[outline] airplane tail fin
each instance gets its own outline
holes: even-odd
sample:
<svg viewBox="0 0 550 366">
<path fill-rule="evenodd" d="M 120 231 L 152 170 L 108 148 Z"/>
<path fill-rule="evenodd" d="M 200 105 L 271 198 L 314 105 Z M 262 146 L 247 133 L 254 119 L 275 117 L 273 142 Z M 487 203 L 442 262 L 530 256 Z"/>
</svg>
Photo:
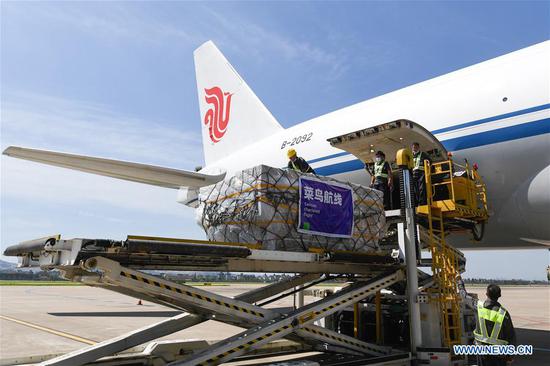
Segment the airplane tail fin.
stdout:
<svg viewBox="0 0 550 366">
<path fill-rule="evenodd" d="M 201 119 L 203 146 L 206 165 L 210 164 L 241 148 L 271 135 L 283 129 L 273 116 L 231 65 L 212 41 L 208 41 L 195 50 L 194 57 Z"/>
</svg>

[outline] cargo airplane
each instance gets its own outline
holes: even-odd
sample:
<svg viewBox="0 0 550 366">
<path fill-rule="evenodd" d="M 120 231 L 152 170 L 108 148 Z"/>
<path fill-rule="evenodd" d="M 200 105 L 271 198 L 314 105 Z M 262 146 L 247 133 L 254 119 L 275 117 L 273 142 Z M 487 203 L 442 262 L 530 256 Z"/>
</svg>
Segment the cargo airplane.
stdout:
<svg viewBox="0 0 550 366">
<path fill-rule="evenodd" d="M 193 206 L 198 188 L 216 183 L 239 170 L 261 164 L 279 167 L 287 166 L 287 149 L 293 148 L 312 165 L 318 174 L 366 185 L 370 179 L 362 161 L 352 154 L 331 146 L 327 139 L 396 120 L 405 119 L 416 122 L 439 140 L 447 151 L 452 152 L 456 162 L 466 157 L 477 164 L 488 188 L 490 219 L 484 238 L 479 243 L 460 238 L 454 245 L 461 248 L 545 248 L 550 246 L 550 65 L 550 40 L 329 113 L 286 129 L 282 127 L 212 42 L 208 41 L 197 49 L 194 54 L 201 121 L 205 167 L 196 172 L 114 160 L 11 146 L 4 151 L 4 155 L 106 176 L 178 190 L 178 201 Z"/>
</svg>

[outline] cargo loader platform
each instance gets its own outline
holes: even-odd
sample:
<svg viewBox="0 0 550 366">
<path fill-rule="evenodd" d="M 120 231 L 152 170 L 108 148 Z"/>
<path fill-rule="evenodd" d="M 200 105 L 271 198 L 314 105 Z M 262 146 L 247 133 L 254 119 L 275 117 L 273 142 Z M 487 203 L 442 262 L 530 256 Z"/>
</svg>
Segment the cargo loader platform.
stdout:
<svg viewBox="0 0 550 366">
<path fill-rule="evenodd" d="M 93 257 L 99 256 L 113 260 L 132 269 L 147 270 L 214 271 L 243 272 L 306 273 L 318 273 L 375 275 L 384 271 L 389 267 L 399 265 L 399 260 L 389 251 L 366 253 L 326 252 L 319 250 L 308 252 L 297 252 L 262 250 L 255 245 L 223 242 L 213 242 L 201 240 L 134 236 L 128 236 L 126 240 L 88 239 L 62 239 L 60 235 L 55 235 L 21 243 L 7 248 L 4 253 L 9 256 L 19 256 L 20 267 L 40 267 L 48 269 L 71 266 L 77 266 L 81 262 Z"/>
<path fill-rule="evenodd" d="M 377 303 L 376 317 L 377 329 L 382 329 L 382 313 L 387 306 L 403 303 L 405 292 L 405 266 L 402 256 L 403 252 L 395 249 L 364 253 L 326 252 L 291 252 L 262 250 L 251 244 L 216 242 L 187 239 L 129 236 L 124 240 L 86 239 L 62 239 L 59 234 L 25 242 L 6 248 L 6 255 L 19 256 L 21 267 L 36 267 L 59 270 L 66 279 L 156 303 L 185 312 L 174 317 L 120 336 L 43 362 L 42 365 L 82 365 L 91 363 L 104 365 L 133 364 L 154 365 L 214 365 L 245 357 L 248 362 L 255 359 L 263 364 L 262 358 L 286 352 L 303 352 L 308 362 L 321 365 L 365 364 L 408 365 L 412 357 L 406 344 L 392 346 L 383 345 L 381 333 L 372 341 L 361 340 L 358 333 L 360 320 L 356 319 L 355 330 L 351 333 L 342 330 L 346 321 L 337 319 L 351 310 L 357 318 L 373 304 Z M 177 270 L 273 272 L 299 274 L 288 279 L 230 298 L 191 286 L 174 282 L 149 274 L 146 270 Z M 139 353 L 117 353 L 198 324 L 211 319 L 248 329 L 242 333 L 213 344 L 194 341 L 152 342 Z M 303 293 L 310 287 L 330 280 L 342 276 L 347 280 L 342 289 L 307 305 L 300 304 L 296 309 L 265 308 L 268 304 L 285 297 Z M 404 240 L 404 219 L 399 211 L 386 213 L 391 224 L 400 224 L 400 241 Z M 421 285 L 427 289 L 434 286 L 432 277 L 415 268 Z"/>
<path fill-rule="evenodd" d="M 388 363 L 408 361 L 410 357 L 407 351 L 397 352 L 389 347 L 363 341 L 318 325 L 320 321 L 404 280 L 404 266 L 397 257 L 382 253 L 369 254 L 277 252 L 260 250 L 248 245 L 190 240 L 130 236 L 124 241 L 81 239 L 62 240 L 58 235 L 22 243 L 8 248 L 6 254 L 20 256 L 22 266 L 39 266 L 44 269 L 59 269 L 65 278 L 92 286 L 96 286 L 177 309 L 186 313 L 151 326 L 44 362 L 43 365 L 75 365 L 85 364 L 211 319 L 248 329 L 246 331 L 191 354 L 174 355 L 172 365 L 210 365 L 219 364 L 259 349 L 283 338 L 289 339 L 309 351 L 338 353 L 371 359 L 390 356 Z M 245 268 L 251 271 L 301 273 L 289 279 L 230 298 L 194 287 L 160 278 L 142 271 L 147 269 L 182 270 L 241 271 Z M 348 283 L 343 289 L 317 301 L 294 310 L 265 308 L 272 300 L 291 295 L 314 285 L 342 275 L 348 276 Z M 155 358 L 148 349 L 149 355 L 143 355 L 145 364 Z"/>
<path fill-rule="evenodd" d="M 25 242 L 6 248 L 5 255 L 20 257 L 20 267 L 36 267 L 59 270 L 64 278 L 170 307 L 185 312 L 172 318 L 46 361 L 42 365 L 191 365 L 245 364 L 281 365 L 260 357 L 289 353 L 304 353 L 303 359 L 283 361 L 285 365 L 386 365 L 434 364 L 465 365 L 467 360 L 452 354 L 452 345 L 469 343 L 473 335 L 465 331 L 473 321 L 473 313 L 466 309 L 457 292 L 456 279 L 465 269 L 465 255 L 448 243 L 446 237 L 456 231 L 473 230 L 488 220 L 485 187 L 477 173 L 466 166 L 466 176 L 455 177 L 452 168 L 454 164 L 439 141 L 420 125 L 408 120 L 400 120 L 329 139 L 331 145 L 349 152 L 364 161 L 371 159 L 376 147 L 395 155 L 395 170 L 399 183 L 399 207 L 381 213 L 386 226 L 386 234 L 375 251 L 351 251 L 325 250 L 313 247 L 303 251 L 266 250 L 259 244 L 136 236 L 129 236 L 124 240 L 92 239 L 63 239 L 57 235 Z M 294 276 L 239 295 L 232 298 L 149 274 L 147 270 L 288 273 Z M 243 332 L 215 343 L 200 341 L 174 342 L 153 342 L 136 354 L 120 354 L 125 350 L 207 321 L 214 320 L 243 328 Z M 418 141 L 431 152 L 433 166 L 426 165 L 427 204 L 418 208 L 414 201 L 411 184 L 412 155 L 405 147 L 413 141 Z M 328 291 L 309 304 L 304 303 L 304 290 L 338 278 L 340 288 Z M 298 294 L 298 304 L 291 308 L 274 308 L 269 305 L 280 299 Z M 441 199 L 437 194 L 443 190 L 449 194 Z M 431 274 L 421 271 L 421 267 L 430 267 Z"/>
</svg>

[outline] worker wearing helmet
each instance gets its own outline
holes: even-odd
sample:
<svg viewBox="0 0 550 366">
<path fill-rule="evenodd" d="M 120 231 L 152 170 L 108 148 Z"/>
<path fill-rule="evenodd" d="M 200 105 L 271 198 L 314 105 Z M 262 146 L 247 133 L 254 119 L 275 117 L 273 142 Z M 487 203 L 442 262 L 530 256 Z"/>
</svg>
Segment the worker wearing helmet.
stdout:
<svg viewBox="0 0 550 366">
<path fill-rule="evenodd" d="M 420 150 L 420 146 L 418 142 L 414 142 L 411 146 L 411 148 L 413 155 L 413 163 L 414 163 L 412 175 L 413 181 L 413 189 L 416 205 L 427 205 L 426 191 L 425 172 L 424 161 L 426 160 L 430 161 L 428 154 Z"/>
<path fill-rule="evenodd" d="M 287 152 L 287 156 L 289 159 L 288 165 L 288 169 L 291 169 L 299 172 L 315 174 L 315 172 L 306 161 L 302 158 L 297 156 L 296 150 L 294 149 L 289 149 Z"/>
<path fill-rule="evenodd" d="M 378 190 L 383 192 L 384 209 L 390 209 L 390 193 L 393 187 L 392 174 L 392 170 L 390 165 L 385 159 L 385 154 L 381 151 L 377 151 L 375 155 L 375 159 L 373 169 L 371 176 L 371 187 Z"/>
</svg>

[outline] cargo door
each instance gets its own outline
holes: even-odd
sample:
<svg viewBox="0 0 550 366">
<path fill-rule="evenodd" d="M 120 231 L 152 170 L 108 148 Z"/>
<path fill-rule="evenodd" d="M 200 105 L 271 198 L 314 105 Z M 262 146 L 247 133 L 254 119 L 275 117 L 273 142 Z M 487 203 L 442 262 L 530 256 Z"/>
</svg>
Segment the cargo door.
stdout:
<svg viewBox="0 0 550 366">
<path fill-rule="evenodd" d="M 332 146 L 348 152 L 352 154 L 365 163 L 373 163 L 376 151 L 380 150 L 385 153 L 387 161 L 394 162 L 397 151 L 403 148 L 409 148 L 413 142 L 419 142 L 421 150 L 429 154 L 433 163 L 447 159 L 447 151 L 438 139 L 432 134 L 418 123 L 404 119 L 394 121 L 337 136 L 327 139 Z"/>
</svg>

